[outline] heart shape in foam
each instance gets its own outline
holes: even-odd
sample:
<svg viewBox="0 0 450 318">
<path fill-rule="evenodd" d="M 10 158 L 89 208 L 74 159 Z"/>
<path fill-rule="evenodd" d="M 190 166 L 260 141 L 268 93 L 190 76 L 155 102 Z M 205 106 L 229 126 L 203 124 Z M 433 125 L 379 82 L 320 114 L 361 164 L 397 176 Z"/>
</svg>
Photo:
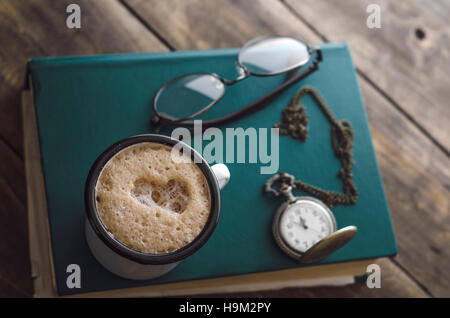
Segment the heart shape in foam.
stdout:
<svg viewBox="0 0 450 318">
<path fill-rule="evenodd" d="M 149 206 L 157 205 L 173 212 L 181 214 L 185 210 L 189 200 L 189 194 L 185 182 L 180 180 L 171 179 L 166 184 L 162 184 L 155 181 L 150 181 L 146 179 L 137 179 L 134 183 L 133 189 L 130 191 L 133 197 L 142 204 Z"/>
</svg>

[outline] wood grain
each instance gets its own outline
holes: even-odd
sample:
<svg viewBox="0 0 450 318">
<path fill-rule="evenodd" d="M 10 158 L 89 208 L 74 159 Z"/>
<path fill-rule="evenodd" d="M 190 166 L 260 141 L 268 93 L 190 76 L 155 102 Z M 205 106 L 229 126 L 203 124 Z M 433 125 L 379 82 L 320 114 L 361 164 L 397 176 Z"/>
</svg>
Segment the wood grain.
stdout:
<svg viewBox="0 0 450 318">
<path fill-rule="evenodd" d="M 423 286 L 436 296 L 449 295 L 450 273 L 445 273 L 445 268 L 450 262 L 450 252 L 446 238 L 450 229 L 448 215 L 450 203 L 450 193 L 448 183 L 450 179 L 450 162 L 447 156 L 381 94 L 366 80 L 360 76 L 360 82 L 365 100 L 375 144 L 399 243 L 399 253 L 398 262 L 408 271 L 418 279 Z M 310 42 L 319 42 L 320 38 L 278 1 L 265 0 L 255 1 L 250 5 L 248 1 L 219 1 L 215 3 L 199 1 L 152 1 L 126 0 L 129 6 L 139 13 L 144 20 L 173 46 L 177 49 L 204 49 L 240 45 L 250 38 L 267 33 L 294 34 Z M 169 15 L 159 14 L 161 12 L 175 12 Z M 235 33 L 231 26 L 237 24 Z"/>
<path fill-rule="evenodd" d="M 6 282 L 1 279 L 0 280 L 0 298 L 22 298 L 29 297 L 29 295 L 25 294 L 18 290 L 12 285 L 7 282 Z"/>
<path fill-rule="evenodd" d="M 318 37 L 307 26 L 299 22 L 297 18 L 289 12 L 281 2 L 274 0 L 235 1 L 231 0 L 208 1 L 194 0 L 185 1 L 175 0 L 165 1 L 149 0 L 122 0 L 131 8 L 149 25 L 174 48 L 178 50 L 205 49 L 233 47 L 240 47 L 247 41 L 258 35 L 273 34 L 296 34 L 305 39 L 314 39 L 317 43 Z"/>
<path fill-rule="evenodd" d="M 331 31 L 324 18 L 313 17 L 316 4 L 301 19 L 308 20 L 307 25 L 292 13 L 295 3 L 289 2 L 287 6 L 277 0 L 237 1 L 232 0 L 206 1 L 193 0 L 185 1 L 174 0 L 164 1 L 123 0 L 126 6 L 117 1 L 101 0 L 94 1 L 78 0 L 83 12 L 82 29 L 69 31 L 65 26 L 67 0 L 54 2 L 48 0 L 16 1 L 0 0 L 0 44 L 8 49 L 0 51 L 0 107 L 1 117 L 0 136 L 0 216 L 8 221 L 0 223 L 0 295 L 31 295 L 26 227 L 25 198 L 22 155 L 22 134 L 20 110 L 20 93 L 25 73 L 25 64 L 28 56 L 67 55 L 141 51 L 162 51 L 168 49 L 158 38 L 176 49 L 200 49 L 239 46 L 254 36 L 270 33 L 292 34 L 311 42 L 320 42 L 316 29 L 334 41 Z M 442 61 L 442 55 L 448 54 L 446 45 L 438 53 L 433 39 L 445 39 L 440 30 L 429 33 L 425 26 L 432 25 L 431 31 L 436 29 L 435 25 L 449 16 L 437 1 L 428 5 L 424 17 L 402 5 L 391 13 L 391 19 L 412 15 L 418 21 L 426 21 L 423 27 L 431 43 L 414 41 L 409 38 L 399 42 L 396 35 L 391 38 L 386 34 L 376 42 L 382 47 L 384 59 L 378 60 L 381 70 L 370 70 L 377 64 L 372 55 L 365 57 L 364 47 L 351 39 L 364 36 L 350 34 L 355 30 L 337 39 L 351 42 L 357 65 L 365 76 L 360 81 L 367 108 L 375 145 L 391 209 L 399 246 L 399 255 L 395 261 L 382 260 L 382 289 L 369 291 L 363 284 L 339 288 L 288 289 L 277 292 L 252 293 L 246 296 L 296 297 L 329 296 L 361 297 L 416 296 L 449 296 L 450 276 L 446 271 L 450 262 L 449 241 L 450 184 L 449 159 L 427 136 L 431 136 L 448 149 L 448 108 L 442 101 L 443 96 L 448 98 L 448 77 L 442 79 L 447 88 L 434 83 L 446 71 L 446 60 Z M 426 92 L 413 90 L 409 98 L 407 88 L 415 89 L 414 76 L 421 76 L 417 82 L 426 86 Z M 420 104 L 429 106 L 422 117 L 417 117 Z M 338 11 L 329 10 L 325 17 L 334 21 Z M 409 73 L 410 63 L 416 71 L 424 70 L 431 73 L 419 74 Z M 405 23 L 397 33 L 405 34 L 410 25 Z M 417 53 L 413 49 L 416 45 L 424 46 Z M 441 63 L 445 66 L 437 70 L 435 64 Z M 156 32 L 157 37 L 150 32 L 145 25 Z M 435 22 L 429 21 L 431 15 L 437 18 Z M 135 18 L 133 14 L 137 14 L 144 24 Z M 327 29 L 318 29 L 325 22 Z M 432 82 L 423 82 L 428 75 Z M 369 44 L 370 53 L 374 45 Z"/>
<path fill-rule="evenodd" d="M 360 80 L 362 90 L 368 111 L 369 120 L 387 197 L 396 234 L 399 252 L 396 261 L 424 286 L 429 293 L 434 296 L 449 297 L 450 275 L 446 269 L 450 263 L 450 246 L 448 245 L 450 229 L 450 188 L 448 184 L 450 177 L 450 159 L 441 151 L 412 124 L 399 113 L 385 100 L 380 98 L 370 85 L 364 81 Z"/>
<path fill-rule="evenodd" d="M 1 262 L 0 271 L 0 286 L 10 285 L 23 294 L 30 296 L 32 292 L 28 243 L 28 239 L 27 218 L 25 206 L 25 184 L 22 163 L 15 153 L 4 143 L 0 140 L 0 166 L 2 170 L 0 176 L 0 217 L 2 221 L 0 223 L 0 258 Z M 14 187 L 19 183 L 22 187 Z M 6 171 L 5 167 L 10 168 L 10 171 Z"/>
<path fill-rule="evenodd" d="M 0 0 L 0 44 L 4 49 L 0 50 L 0 110 L 1 114 L 0 137 L 0 216 L 3 220 L 0 224 L 0 294 L 9 292 L 15 297 L 19 291 L 23 295 L 32 295 L 32 289 L 28 245 L 28 236 L 25 204 L 26 200 L 23 162 L 21 158 L 23 151 L 23 142 L 20 94 L 25 78 L 26 63 L 29 57 L 44 56 L 110 53 L 142 51 L 162 51 L 167 50 L 123 5 L 116 1 L 101 0 L 96 2 L 83 0 L 77 1 L 82 11 L 82 28 L 78 30 L 66 28 L 66 6 L 73 1 L 61 1 L 37 0 L 28 1 L 20 0 L 14 1 Z"/>
<path fill-rule="evenodd" d="M 18 153 L 22 154 L 22 128 L 20 108 L 20 91 L 23 86 L 27 61 L 29 57 L 64 55 L 79 55 L 109 53 L 151 51 L 163 51 L 167 49 L 140 23 L 135 19 L 123 5 L 116 1 L 102 0 L 91 1 L 83 0 L 75 1 L 81 8 L 81 29 L 67 29 L 66 24 L 66 6 L 74 1 L 66 0 L 59 1 L 41 0 L 0 0 L 0 46 L 7 49 L 0 50 L 0 111 L 2 115 L 0 129 L 0 137 L 8 141 Z"/>
<path fill-rule="evenodd" d="M 428 1 L 420 0 L 399 1 L 371 0 L 360 0 L 340 1 L 338 6 L 333 1 L 321 0 L 308 0 L 304 1 L 286 0 L 287 4 L 292 7 L 301 19 L 314 26 L 317 31 L 328 40 L 334 42 L 344 41 L 349 42 L 358 68 L 372 81 L 446 149 L 450 152 L 450 109 L 448 105 L 450 98 L 450 65 L 449 61 L 450 51 L 450 25 L 448 21 L 450 14 L 450 2 L 445 0 Z M 381 9 L 381 29 L 369 29 L 366 25 L 366 20 L 369 15 L 366 11 L 368 4 L 377 3 Z M 417 32 L 423 32 L 422 36 Z"/>
</svg>

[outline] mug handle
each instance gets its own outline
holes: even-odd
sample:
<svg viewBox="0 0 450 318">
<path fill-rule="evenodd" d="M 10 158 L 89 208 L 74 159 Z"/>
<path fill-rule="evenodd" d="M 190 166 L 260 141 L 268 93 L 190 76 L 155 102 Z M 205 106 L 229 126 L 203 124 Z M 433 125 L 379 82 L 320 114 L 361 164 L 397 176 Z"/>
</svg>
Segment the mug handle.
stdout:
<svg viewBox="0 0 450 318">
<path fill-rule="evenodd" d="M 220 190 L 221 189 L 223 189 L 230 179 L 230 174 L 229 170 L 226 165 L 220 163 L 212 166 L 211 168 L 218 182 Z"/>
</svg>

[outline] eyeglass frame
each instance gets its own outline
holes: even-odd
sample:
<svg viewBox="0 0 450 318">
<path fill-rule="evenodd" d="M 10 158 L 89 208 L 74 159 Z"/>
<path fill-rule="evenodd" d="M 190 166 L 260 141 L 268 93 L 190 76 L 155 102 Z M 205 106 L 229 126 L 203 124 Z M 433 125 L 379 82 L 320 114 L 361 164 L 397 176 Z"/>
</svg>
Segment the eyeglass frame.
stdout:
<svg viewBox="0 0 450 318">
<path fill-rule="evenodd" d="M 295 71 L 310 61 L 314 52 L 316 56 L 312 64 L 307 69 L 296 75 L 293 75 L 276 88 L 270 92 L 247 105 L 227 115 L 214 119 L 202 121 L 202 127 L 203 129 L 224 124 L 263 108 L 289 87 L 298 82 L 315 71 L 319 68 L 319 64 L 323 59 L 321 49 L 317 46 L 306 43 L 297 39 L 293 38 L 305 45 L 309 54 L 308 60 L 300 62 L 293 66 L 280 71 L 269 73 L 260 74 L 249 71 L 239 60 L 239 55 L 236 64 L 242 73 L 233 80 L 229 80 L 214 73 L 202 72 L 190 73 L 179 76 L 165 83 L 157 92 L 153 100 L 153 106 L 154 114 L 150 120 L 158 133 L 160 128 L 166 126 L 180 126 L 191 127 L 195 125 L 192 119 L 208 110 L 218 103 L 223 97 L 226 91 L 226 87 L 218 98 L 209 104 L 193 114 L 179 119 L 162 112 L 157 109 L 157 102 L 160 95 L 166 87 L 186 76 L 191 76 L 196 74 L 213 76 L 226 86 L 231 86 L 251 76 L 264 77 L 279 75 L 285 73 Z M 262 36 L 251 40 L 244 45 L 241 50 L 255 42 L 269 38 L 272 36 Z"/>
</svg>

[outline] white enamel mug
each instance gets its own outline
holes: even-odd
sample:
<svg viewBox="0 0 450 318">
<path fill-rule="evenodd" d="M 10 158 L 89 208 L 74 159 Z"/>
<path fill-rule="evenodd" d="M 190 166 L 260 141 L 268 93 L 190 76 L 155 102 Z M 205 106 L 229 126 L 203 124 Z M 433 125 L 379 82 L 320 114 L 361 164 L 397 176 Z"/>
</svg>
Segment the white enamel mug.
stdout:
<svg viewBox="0 0 450 318">
<path fill-rule="evenodd" d="M 186 144 L 176 139 L 167 136 L 152 134 L 128 137 L 114 144 L 104 151 L 97 159 L 92 166 L 85 185 L 85 202 L 87 217 L 85 224 L 85 234 L 88 245 L 93 255 L 101 265 L 111 272 L 121 277 L 136 280 L 152 279 L 164 275 L 174 268 L 180 261 L 193 254 L 205 244 L 213 232 L 218 222 L 220 211 L 220 190 L 228 183 L 230 176 L 228 168 L 223 164 L 217 164 L 211 167 L 198 152 Z M 148 254 L 130 248 L 114 238 L 102 222 L 97 210 L 95 195 L 95 189 L 98 178 L 105 164 L 118 152 L 132 145 L 145 142 L 160 143 L 172 147 L 176 145 L 186 154 L 190 153 L 192 159 L 199 167 L 205 176 L 209 186 L 211 199 L 211 210 L 207 221 L 201 233 L 191 242 L 185 246 L 173 252 L 162 254 Z"/>
</svg>

